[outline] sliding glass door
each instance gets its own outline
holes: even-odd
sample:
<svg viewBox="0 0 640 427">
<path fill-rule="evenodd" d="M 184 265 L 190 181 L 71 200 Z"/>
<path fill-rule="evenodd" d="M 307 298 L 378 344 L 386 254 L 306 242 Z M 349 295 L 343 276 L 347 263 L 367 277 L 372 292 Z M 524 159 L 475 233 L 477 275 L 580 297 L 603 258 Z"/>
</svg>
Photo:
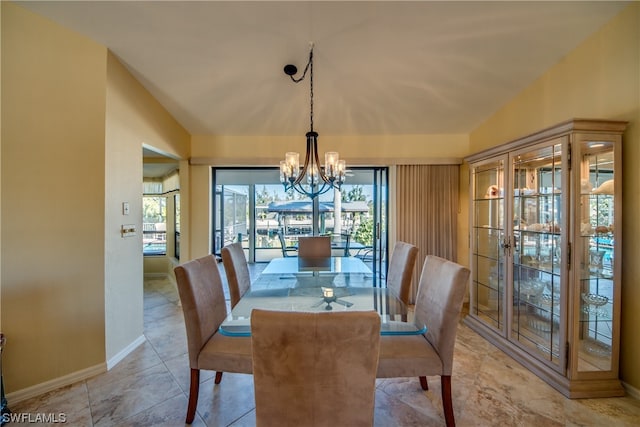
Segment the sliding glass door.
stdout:
<svg viewBox="0 0 640 427">
<path fill-rule="evenodd" d="M 388 239 L 388 171 L 386 167 L 373 170 L 373 210 L 372 257 L 372 263 L 371 268 L 374 274 L 377 286 L 383 287 L 385 280 L 387 271 Z"/>
<path fill-rule="evenodd" d="M 295 192 L 285 192 L 279 181 L 279 170 L 275 168 L 215 168 L 213 173 L 214 203 L 213 233 L 214 253 L 218 253 L 223 246 L 238 241 L 242 242 L 250 262 L 267 262 L 274 258 L 292 254 L 282 249 L 296 247 L 299 236 L 330 234 L 335 239 L 342 242 L 340 252 L 333 255 L 358 256 L 371 267 L 377 277 L 385 270 L 387 231 L 387 168 L 354 168 L 349 172 L 346 183 L 340 191 L 330 191 L 312 200 Z"/>
</svg>

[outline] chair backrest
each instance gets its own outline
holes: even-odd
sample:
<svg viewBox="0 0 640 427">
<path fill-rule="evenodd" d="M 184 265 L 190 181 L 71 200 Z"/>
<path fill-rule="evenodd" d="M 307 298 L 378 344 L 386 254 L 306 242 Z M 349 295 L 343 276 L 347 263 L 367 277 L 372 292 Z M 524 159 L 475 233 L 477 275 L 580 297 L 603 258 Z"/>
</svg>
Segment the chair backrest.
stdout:
<svg viewBox="0 0 640 427">
<path fill-rule="evenodd" d="M 467 286 L 470 271 L 465 267 L 437 256 L 429 255 L 424 262 L 417 294 L 415 308 L 415 320 L 427 326 L 426 338 L 439 354 L 443 364 L 443 375 L 451 375 L 452 369 L 454 347 L 460 313 Z"/>
<path fill-rule="evenodd" d="M 232 308 L 238 303 L 240 299 L 251 286 L 251 279 L 243 248 L 241 242 L 237 242 L 226 246 L 221 249 L 221 255 L 226 275 L 229 288 L 230 302 Z"/>
<path fill-rule="evenodd" d="M 380 339 L 380 317 L 375 311 L 317 313 L 270 311 L 254 309 L 251 316 L 252 354 L 257 426 L 311 426 L 332 424 L 350 426 L 372 426 L 375 400 L 375 379 L 377 370 Z"/>
<path fill-rule="evenodd" d="M 280 242 L 283 255 L 283 257 L 288 257 L 288 252 L 293 250 L 293 248 L 288 248 L 286 242 L 286 241 L 283 228 L 282 230 L 281 228 L 277 233 Z"/>
<path fill-rule="evenodd" d="M 191 368 L 198 368 L 197 359 L 201 349 L 206 341 L 214 334 L 227 315 L 227 311 L 221 278 L 216 259 L 213 254 L 184 263 L 174 269 L 185 322 L 187 337 L 189 360 Z"/>
<path fill-rule="evenodd" d="M 298 240 L 298 256 L 303 258 L 308 257 L 312 258 L 331 257 L 331 236 L 310 236 L 308 237 L 300 237 Z"/>
<path fill-rule="evenodd" d="M 394 249 L 391 255 L 386 282 L 387 286 L 404 304 L 410 304 L 410 296 L 413 273 L 418 252 L 418 248 L 408 243 L 399 241 L 395 244 Z"/>
</svg>

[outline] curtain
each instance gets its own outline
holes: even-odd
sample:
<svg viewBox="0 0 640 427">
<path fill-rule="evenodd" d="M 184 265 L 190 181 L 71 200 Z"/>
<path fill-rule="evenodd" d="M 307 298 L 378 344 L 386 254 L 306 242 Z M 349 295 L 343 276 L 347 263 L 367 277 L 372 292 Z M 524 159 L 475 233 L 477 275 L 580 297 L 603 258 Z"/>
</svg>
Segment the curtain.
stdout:
<svg viewBox="0 0 640 427">
<path fill-rule="evenodd" d="M 414 302 L 424 260 L 427 255 L 434 255 L 451 260 L 456 262 L 457 227 L 459 182 L 459 165 L 398 165 L 396 177 L 396 222 L 397 226 L 396 235 L 398 241 L 402 241 L 415 245 L 419 251 L 414 271 L 411 295 Z"/>
</svg>

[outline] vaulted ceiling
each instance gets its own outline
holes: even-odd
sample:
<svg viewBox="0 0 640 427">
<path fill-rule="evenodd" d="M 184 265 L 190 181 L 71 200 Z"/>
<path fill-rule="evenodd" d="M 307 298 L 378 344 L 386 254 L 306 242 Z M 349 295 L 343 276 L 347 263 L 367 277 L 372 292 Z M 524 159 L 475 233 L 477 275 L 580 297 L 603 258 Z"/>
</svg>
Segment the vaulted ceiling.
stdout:
<svg viewBox="0 0 640 427">
<path fill-rule="evenodd" d="M 625 2 L 568 2 L 358 1 L 274 2 L 216 1 L 28 2 L 17 3 L 107 46 L 190 133 L 208 135 L 301 135 L 309 129 L 309 79 L 295 85 L 283 72 L 284 65 L 291 63 L 302 69 L 308 57 L 309 42 L 314 42 L 315 128 L 322 134 L 419 134 L 468 133 L 623 9 Z"/>
</svg>

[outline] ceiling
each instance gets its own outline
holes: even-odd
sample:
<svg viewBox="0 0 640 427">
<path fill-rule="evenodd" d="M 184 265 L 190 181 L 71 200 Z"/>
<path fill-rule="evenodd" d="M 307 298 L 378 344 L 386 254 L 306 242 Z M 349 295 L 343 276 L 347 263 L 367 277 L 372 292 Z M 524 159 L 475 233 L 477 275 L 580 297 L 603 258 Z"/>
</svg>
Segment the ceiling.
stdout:
<svg viewBox="0 0 640 427">
<path fill-rule="evenodd" d="M 284 65 L 291 63 L 302 69 L 308 58 L 309 42 L 314 41 L 314 128 L 322 135 L 468 133 L 629 4 L 622 2 L 533 2 L 337 1 L 301 2 L 141 1 L 105 2 L 90 1 L 31 1 L 18 4 L 87 36 L 110 49 L 138 79 L 192 135 L 303 135 L 309 127 L 309 78 L 296 86 L 283 72 Z"/>
</svg>

